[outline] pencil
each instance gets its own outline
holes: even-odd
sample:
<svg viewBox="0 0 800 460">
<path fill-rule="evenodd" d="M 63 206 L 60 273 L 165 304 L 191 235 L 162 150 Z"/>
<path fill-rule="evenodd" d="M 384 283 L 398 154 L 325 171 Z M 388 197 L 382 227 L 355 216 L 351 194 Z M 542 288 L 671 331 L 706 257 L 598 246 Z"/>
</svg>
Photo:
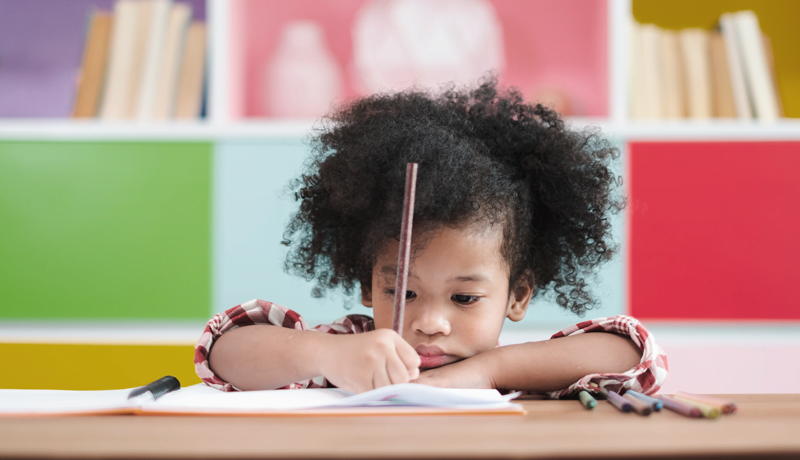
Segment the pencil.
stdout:
<svg viewBox="0 0 800 460">
<path fill-rule="evenodd" d="M 403 332 L 403 323 L 406 295 L 411 243 L 413 218 L 415 197 L 416 182 L 418 163 L 408 163 L 407 166 L 402 218 L 400 237 L 397 274 L 396 280 L 393 317 L 393 330 L 402 336 Z"/>
<path fill-rule="evenodd" d="M 702 415 L 701 411 L 698 408 L 669 397 L 665 395 L 659 395 L 658 397 L 662 402 L 665 408 L 689 417 L 701 417 Z"/>
<path fill-rule="evenodd" d="M 724 414 L 730 414 L 735 412 L 737 408 L 736 404 L 732 401 L 705 395 L 698 395 L 679 391 L 674 394 L 679 397 L 683 397 L 685 399 L 689 399 L 703 403 L 714 405 L 719 407 Z"/>
<path fill-rule="evenodd" d="M 581 402 L 586 409 L 592 409 L 597 406 L 597 402 L 592 396 L 592 395 L 585 390 L 581 390 L 578 395 Z"/>
<path fill-rule="evenodd" d="M 659 399 L 648 396 L 638 392 L 629 389 L 626 393 L 631 395 L 641 400 L 650 405 L 653 411 L 660 411 L 663 407 L 663 403 Z"/>
<path fill-rule="evenodd" d="M 607 397 L 607 401 L 613 405 L 618 409 L 623 412 L 630 412 L 633 408 L 630 402 L 621 396 L 617 393 L 613 391 L 609 391 L 601 388 L 601 392 Z"/>
<path fill-rule="evenodd" d="M 696 401 L 673 394 L 671 397 L 679 401 L 695 407 L 699 409 L 703 416 L 707 418 L 717 418 L 721 413 L 721 409 L 714 405 L 709 404 Z"/>
<path fill-rule="evenodd" d="M 641 415 L 646 416 L 650 415 L 652 411 L 652 407 L 647 403 L 627 393 L 621 396 L 630 402 L 633 409 L 637 414 Z"/>
</svg>

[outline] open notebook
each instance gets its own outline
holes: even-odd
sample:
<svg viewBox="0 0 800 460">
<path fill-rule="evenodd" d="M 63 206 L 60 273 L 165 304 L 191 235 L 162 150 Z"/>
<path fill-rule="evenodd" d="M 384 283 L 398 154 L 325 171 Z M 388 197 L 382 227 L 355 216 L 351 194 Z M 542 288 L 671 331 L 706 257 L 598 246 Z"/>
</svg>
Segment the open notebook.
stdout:
<svg viewBox="0 0 800 460">
<path fill-rule="evenodd" d="M 358 394 L 339 389 L 322 389 L 222 392 L 201 383 L 169 393 L 154 401 L 139 403 L 126 399 L 132 389 L 95 391 L 40 390 L 0 390 L 0 416 L 104 414 L 127 414 L 248 415 L 390 415 L 431 414 L 524 414 L 522 406 L 509 402 L 515 395 L 501 395 L 497 390 L 469 389 L 443 389 L 420 384 L 402 384 L 389 386 Z"/>
</svg>

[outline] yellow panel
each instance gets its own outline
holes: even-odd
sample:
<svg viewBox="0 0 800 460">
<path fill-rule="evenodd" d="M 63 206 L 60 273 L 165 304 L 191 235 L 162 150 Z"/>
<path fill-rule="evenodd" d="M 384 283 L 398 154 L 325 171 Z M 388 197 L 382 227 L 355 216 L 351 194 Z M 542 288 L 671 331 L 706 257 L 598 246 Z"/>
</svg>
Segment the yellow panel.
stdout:
<svg viewBox="0 0 800 460">
<path fill-rule="evenodd" d="M 762 30 L 771 38 L 779 90 L 786 117 L 800 117 L 800 59 L 798 59 L 797 47 L 800 42 L 800 28 L 797 23 L 800 18 L 800 1 L 796 0 L 660 0 L 633 0 L 633 14 L 636 20 L 642 23 L 653 23 L 665 28 L 678 29 L 689 27 L 714 28 L 720 15 L 725 12 L 731 12 L 743 10 L 753 10 L 758 16 Z"/>
<path fill-rule="evenodd" d="M 172 375 L 178 378 L 184 387 L 200 382 L 194 371 L 193 359 L 194 351 L 193 346 L 119 345 L 39 344 L 17 343 L 0 343 L 0 388 L 33 389 L 98 390 L 129 388 L 143 385 L 166 375 Z"/>
</svg>

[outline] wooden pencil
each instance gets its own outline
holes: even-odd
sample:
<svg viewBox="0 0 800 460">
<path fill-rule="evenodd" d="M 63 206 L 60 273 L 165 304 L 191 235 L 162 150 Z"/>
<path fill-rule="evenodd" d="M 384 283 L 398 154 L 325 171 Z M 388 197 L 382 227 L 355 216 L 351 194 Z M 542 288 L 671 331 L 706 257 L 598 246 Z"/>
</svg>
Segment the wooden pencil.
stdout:
<svg viewBox="0 0 800 460">
<path fill-rule="evenodd" d="M 646 416 L 650 415 L 652 411 L 652 407 L 647 403 L 627 393 L 621 396 L 626 399 L 631 404 L 633 411 L 640 415 Z"/>
<path fill-rule="evenodd" d="M 736 404 L 732 401 L 705 395 L 700 395 L 679 391 L 674 394 L 676 396 L 716 406 L 719 406 L 720 410 L 725 414 L 729 414 L 735 412 L 737 408 Z"/>
<path fill-rule="evenodd" d="M 592 396 L 592 395 L 585 390 L 579 391 L 579 399 L 586 409 L 592 409 L 597 406 L 597 402 Z"/>
<path fill-rule="evenodd" d="M 672 399 L 677 400 L 684 403 L 695 407 L 699 409 L 702 414 L 704 418 L 717 418 L 722 412 L 721 408 L 717 406 L 693 400 L 675 394 L 671 395 Z"/>
<path fill-rule="evenodd" d="M 411 243 L 413 218 L 415 197 L 416 182 L 418 163 L 408 163 L 407 166 L 400 239 L 393 314 L 393 330 L 402 336 L 403 332 L 403 323 L 406 295 Z"/>
<path fill-rule="evenodd" d="M 609 391 L 601 388 L 602 395 L 606 396 L 608 402 L 615 406 L 618 409 L 623 412 L 629 412 L 634 409 L 632 405 L 628 400 L 621 396 L 617 393 L 613 391 Z"/>
<path fill-rule="evenodd" d="M 659 395 L 658 397 L 662 402 L 665 408 L 684 415 L 697 418 L 702 416 L 700 409 L 691 405 L 687 404 L 682 401 L 677 400 L 665 395 Z"/>
<path fill-rule="evenodd" d="M 626 393 L 643 401 L 650 405 L 653 411 L 659 411 L 663 408 L 663 404 L 660 400 L 629 389 Z"/>
</svg>

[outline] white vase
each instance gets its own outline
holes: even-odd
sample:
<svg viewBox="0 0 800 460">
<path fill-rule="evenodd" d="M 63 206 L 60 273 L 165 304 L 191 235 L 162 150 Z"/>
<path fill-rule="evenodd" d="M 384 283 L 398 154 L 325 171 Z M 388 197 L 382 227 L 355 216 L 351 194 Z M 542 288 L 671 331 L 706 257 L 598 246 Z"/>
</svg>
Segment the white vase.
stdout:
<svg viewBox="0 0 800 460">
<path fill-rule="evenodd" d="M 332 104 L 342 93 L 342 78 L 339 66 L 327 48 L 322 29 L 318 24 L 308 21 L 295 21 L 286 25 L 282 32 L 277 49 L 272 59 L 265 68 L 264 77 L 265 86 L 263 106 L 268 115 L 280 117 L 318 117 L 326 113 Z"/>
</svg>

